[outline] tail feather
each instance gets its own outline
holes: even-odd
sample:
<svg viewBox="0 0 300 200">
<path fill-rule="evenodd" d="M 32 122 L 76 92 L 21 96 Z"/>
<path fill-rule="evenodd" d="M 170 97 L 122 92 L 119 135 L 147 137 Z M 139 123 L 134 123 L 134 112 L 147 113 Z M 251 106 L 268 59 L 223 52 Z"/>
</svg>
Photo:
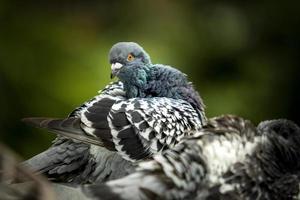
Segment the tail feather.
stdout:
<svg viewBox="0 0 300 200">
<path fill-rule="evenodd" d="M 74 139 L 90 144 L 98 145 L 99 146 L 104 146 L 103 142 L 100 138 L 89 135 L 88 136 L 81 127 L 81 121 L 79 118 L 73 117 L 62 119 L 46 118 L 40 117 L 34 118 L 26 118 L 22 119 L 23 122 L 29 125 L 40 128 L 49 130 L 49 131 L 69 138 Z"/>
</svg>

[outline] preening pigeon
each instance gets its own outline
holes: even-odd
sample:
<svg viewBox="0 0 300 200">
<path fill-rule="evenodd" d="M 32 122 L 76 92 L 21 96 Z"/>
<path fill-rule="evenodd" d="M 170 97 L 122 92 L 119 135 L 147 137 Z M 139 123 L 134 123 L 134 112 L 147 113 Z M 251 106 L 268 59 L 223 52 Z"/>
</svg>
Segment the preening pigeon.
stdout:
<svg viewBox="0 0 300 200">
<path fill-rule="evenodd" d="M 129 199 L 133 200 L 140 199 L 254 199 L 299 199 L 300 139 L 300 128 L 291 121 L 283 120 L 275 120 L 262 122 L 257 129 L 248 121 L 238 117 L 228 115 L 208 120 L 208 124 L 203 129 L 193 136 L 187 137 L 174 147 L 154 156 L 154 160 L 140 162 L 136 172 L 125 177 L 102 184 L 87 185 L 83 187 L 84 192 L 93 199 Z"/>
<path fill-rule="evenodd" d="M 123 164 L 130 166 L 131 162 L 142 160 L 175 145 L 185 136 L 191 135 L 205 124 L 206 120 L 202 100 L 191 84 L 187 79 L 186 75 L 172 67 L 159 64 L 152 64 L 149 55 L 138 44 L 131 42 L 119 42 L 112 47 L 109 54 L 109 60 L 111 64 L 112 76 L 117 76 L 120 80 L 109 85 L 95 97 L 73 111 L 68 118 L 63 119 L 41 118 L 28 118 L 23 121 L 38 127 L 45 128 L 62 136 L 57 139 L 52 147 L 28 161 L 27 164 L 37 171 L 43 172 L 55 178 L 59 177 L 63 180 L 80 182 L 89 179 L 94 176 L 99 176 L 108 179 L 117 171 L 124 170 Z M 114 172 L 111 168 L 116 158 L 121 164 L 117 165 Z M 95 175 L 94 169 L 98 167 L 99 169 Z M 103 159 L 103 152 L 108 155 Z M 74 141 L 65 138 L 79 140 Z M 99 181 L 104 180 L 100 177 Z"/>
</svg>

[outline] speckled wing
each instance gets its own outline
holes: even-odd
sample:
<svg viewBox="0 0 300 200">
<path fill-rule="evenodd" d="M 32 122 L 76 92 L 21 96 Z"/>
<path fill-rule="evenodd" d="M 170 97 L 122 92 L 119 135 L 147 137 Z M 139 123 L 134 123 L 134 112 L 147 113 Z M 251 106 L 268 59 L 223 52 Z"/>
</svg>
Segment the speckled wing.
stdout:
<svg viewBox="0 0 300 200">
<path fill-rule="evenodd" d="M 153 98 L 135 98 L 124 101 L 118 101 L 113 105 L 108 117 L 109 124 L 111 129 L 112 139 L 115 145 L 115 147 L 127 160 L 138 160 L 175 145 L 185 136 L 193 134 L 197 130 L 201 128 L 203 124 L 196 111 L 190 104 L 184 101 L 161 97 L 155 97 Z"/>
<path fill-rule="evenodd" d="M 134 98 L 126 100 L 124 97 L 103 94 L 98 96 L 77 111 L 76 115 L 65 119 L 32 118 L 26 121 L 30 123 L 67 137 L 79 140 L 87 143 L 105 147 L 110 150 L 116 150 L 126 159 L 132 161 L 143 159 L 166 148 L 174 145 L 180 141 L 183 137 L 191 134 L 195 131 L 202 127 L 204 122 L 200 119 L 197 111 L 186 101 L 161 97 L 149 98 Z"/>
</svg>

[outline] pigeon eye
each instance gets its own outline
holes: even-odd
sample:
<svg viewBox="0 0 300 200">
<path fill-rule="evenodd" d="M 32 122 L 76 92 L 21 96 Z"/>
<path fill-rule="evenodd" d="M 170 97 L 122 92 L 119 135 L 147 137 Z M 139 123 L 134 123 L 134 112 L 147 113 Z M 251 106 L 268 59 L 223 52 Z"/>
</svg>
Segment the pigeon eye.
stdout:
<svg viewBox="0 0 300 200">
<path fill-rule="evenodd" d="M 134 56 L 132 54 L 128 54 L 127 59 L 129 61 L 133 61 L 134 60 Z"/>
</svg>

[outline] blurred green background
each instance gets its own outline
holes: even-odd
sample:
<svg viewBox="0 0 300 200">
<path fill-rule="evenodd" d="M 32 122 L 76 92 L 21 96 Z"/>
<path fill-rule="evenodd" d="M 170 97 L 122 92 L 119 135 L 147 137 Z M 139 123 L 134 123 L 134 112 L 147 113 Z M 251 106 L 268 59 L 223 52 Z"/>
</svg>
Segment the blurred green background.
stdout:
<svg viewBox="0 0 300 200">
<path fill-rule="evenodd" d="M 169 64 L 185 72 L 198 89 L 206 104 L 208 117 L 229 113 L 240 115 L 257 123 L 262 120 L 277 118 L 288 118 L 300 123 L 298 115 L 300 98 L 299 92 L 300 36 L 299 8 L 291 1 L 262 1 L 258 4 L 245 1 L 177 1 L 156 0 L 134 1 L 60 1 L 56 0 L 32 1 L 1 0 L 0 5 L 0 103 L 1 107 L 0 122 L 0 140 L 8 145 L 24 157 L 27 158 L 47 148 L 55 135 L 26 126 L 20 122 L 21 118 L 31 116 L 41 116 L 64 117 L 74 108 L 94 95 L 110 81 L 110 66 L 107 58 L 108 51 L 113 44 L 120 41 L 135 41 L 141 44 L 151 55 L 153 63 Z"/>
</svg>

